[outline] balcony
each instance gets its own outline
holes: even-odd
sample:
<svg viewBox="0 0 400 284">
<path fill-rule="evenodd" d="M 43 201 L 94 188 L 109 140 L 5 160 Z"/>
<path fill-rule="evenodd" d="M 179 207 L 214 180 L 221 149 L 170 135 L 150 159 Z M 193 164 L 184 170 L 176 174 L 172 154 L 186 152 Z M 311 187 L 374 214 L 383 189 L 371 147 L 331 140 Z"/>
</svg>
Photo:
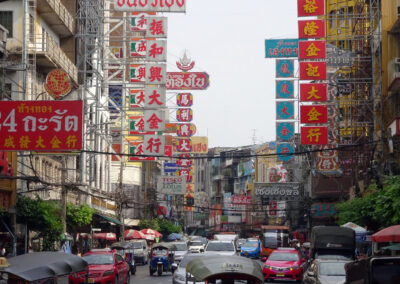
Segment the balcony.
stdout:
<svg viewBox="0 0 400 284">
<path fill-rule="evenodd" d="M 8 33 L 6 28 L 4 28 L 1 24 L 0 27 L 0 57 L 1 59 L 4 55 L 6 58 L 7 54 L 6 44 L 7 42 L 7 33 Z"/>
<path fill-rule="evenodd" d="M 62 38 L 71 36 L 75 34 L 75 27 L 76 23 L 74 18 L 65 7 L 64 5 L 60 3 L 60 0 L 37 0 L 37 10 L 41 18 L 48 23 L 52 30 L 54 31 Z"/>
<path fill-rule="evenodd" d="M 55 64 L 60 68 L 64 70 L 69 76 L 73 82 L 77 84 L 78 80 L 78 69 L 74 64 L 61 49 L 59 46 L 49 34 L 45 33 L 41 38 L 37 40 L 36 44 L 29 44 L 29 53 L 32 53 L 33 49 L 36 53 L 36 65 L 39 66 L 50 69 L 53 69 Z"/>
</svg>

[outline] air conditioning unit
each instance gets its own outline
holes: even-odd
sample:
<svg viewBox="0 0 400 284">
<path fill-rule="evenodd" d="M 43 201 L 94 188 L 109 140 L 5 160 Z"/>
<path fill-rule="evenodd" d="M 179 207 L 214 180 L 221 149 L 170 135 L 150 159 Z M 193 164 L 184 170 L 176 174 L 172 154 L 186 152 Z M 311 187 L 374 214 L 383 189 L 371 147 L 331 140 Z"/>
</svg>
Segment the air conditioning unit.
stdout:
<svg viewBox="0 0 400 284">
<path fill-rule="evenodd" d="M 395 59 L 394 57 L 394 63 L 396 64 L 400 64 L 400 57 L 396 57 Z"/>
</svg>

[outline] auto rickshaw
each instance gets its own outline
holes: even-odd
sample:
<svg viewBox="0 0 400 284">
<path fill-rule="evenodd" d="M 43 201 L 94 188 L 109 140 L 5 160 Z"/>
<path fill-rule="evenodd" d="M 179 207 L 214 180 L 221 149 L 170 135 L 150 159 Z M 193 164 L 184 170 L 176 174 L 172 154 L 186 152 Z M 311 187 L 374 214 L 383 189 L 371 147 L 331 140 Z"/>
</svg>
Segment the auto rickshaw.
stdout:
<svg viewBox="0 0 400 284">
<path fill-rule="evenodd" d="M 134 275 L 136 274 L 136 266 L 134 258 L 134 254 L 133 243 L 125 241 L 120 241 L 122 242 L 116 242 L 111 245 L 111 249 L 115 249 L 119 255 L 121 255 L 124 259 L 129 265 L 131 274 Z"/>
<path fill-rule="evenodd" d="M 175 245 L 172 243 L 159 243 L 153 245 L 151 249 L 150 255 L 149 270 L 150 275 L 153 275 L 157 271 L 158 276 L 161 276 L 163 272 L 173 272 L 174 268 L 172 265 L 174 262 L 174 253 L 176 249 Z"/>
<path fill-rule="evenodd" d="M 207 284 L 234 284 L 238 283 L 245 284 L 259 284 L 264 283 L 264 274 L 263 276 L 261 265 L 255 261 L 250 259 L 237 256 L 206 256 L 197 258 L 189 262 L 186 266 L 186 283 L 189 284 L 201 282 L 205 282 Z"/>
<path fill-rule="evenodd" d="M 70 274 L 78 273 L 87 280 L 88 263 L 80 257 L 72 254 L 68 254 L 61 252 L 35 252 L 33 253 L 25 254 L 9 258 L 0 258 L 0 283 L 14 283 L 18 284 L 23 283 L 44 283 L 48 284 L 57 283 L 68 283 Z"/>
</svg>

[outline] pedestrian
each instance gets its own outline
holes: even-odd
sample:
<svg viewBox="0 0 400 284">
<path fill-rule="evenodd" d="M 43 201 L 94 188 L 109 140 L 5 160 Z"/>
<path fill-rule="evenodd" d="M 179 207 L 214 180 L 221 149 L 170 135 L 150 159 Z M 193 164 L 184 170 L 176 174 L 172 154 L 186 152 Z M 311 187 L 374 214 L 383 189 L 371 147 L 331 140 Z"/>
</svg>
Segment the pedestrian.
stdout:
<svg viewBox="0 0 400 284">
<path fill-rule="evenodd" d="M 3 257 L 7 256 L 6 255 L 6 251 L 5 247 L 2 247 L 0 252 L 0 256 Z"/>
</svg>

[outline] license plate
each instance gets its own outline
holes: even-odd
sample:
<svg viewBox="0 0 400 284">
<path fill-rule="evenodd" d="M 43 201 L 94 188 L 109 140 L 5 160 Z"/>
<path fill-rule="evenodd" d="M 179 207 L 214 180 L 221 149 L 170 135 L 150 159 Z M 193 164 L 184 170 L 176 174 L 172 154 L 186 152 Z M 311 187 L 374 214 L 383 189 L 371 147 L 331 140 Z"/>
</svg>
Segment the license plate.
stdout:
<svg viewBox="0 0 400 284">
<path fill-rule="evenodd" d="M 283 273 L 277 273 L 276 276 L 279 277 L 283 277 L 286 275 Z"/>
<path fill-rule="evenodd" d="M 92 278 L 88 278 L 88 283 L 94 283 L 95 281 L 96 280 Z"/>
</svg>

